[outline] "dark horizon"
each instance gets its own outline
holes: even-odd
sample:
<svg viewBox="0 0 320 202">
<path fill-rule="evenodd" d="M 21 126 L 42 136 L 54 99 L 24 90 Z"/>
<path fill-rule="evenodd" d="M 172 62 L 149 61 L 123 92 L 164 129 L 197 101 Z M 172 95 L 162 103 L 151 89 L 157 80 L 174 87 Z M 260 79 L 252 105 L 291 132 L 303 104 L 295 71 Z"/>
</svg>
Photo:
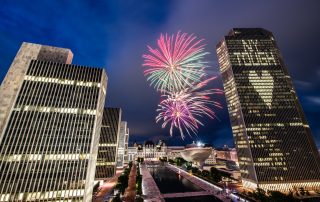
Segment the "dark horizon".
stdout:
<svg viewBox="0 0 320 202">
<path fill-rule="evenodd" d="M 130 143 L 163 139 L 170 145 L 185 145 L 197 140 L 209 143 L 217 147 L 225 145 L 234 146 L 230 124 L 224 95 L 214 98 L 219 100 L 225 108 L 216 111 L 220 120 L 203 119 L 205 126 L 199 128 L 198 136 L 192 139 L 188 137 L 183 141 L 176 130 L 171 138 L 168 129 L 161 129 L 161 124 L 155 124 L 156 108 L 160 98 L 143 75 L 142 60 L 142 54 L 147 52 L 147 45 L 155 46 L 156 39 L 163 33 L 173 34 L 179 31 L 193 33 L 199 37 L 204 38 L 207 45 L 205 50 L 211 53 L 207 58 L 211 66 L 210 73 L 219 77 L 209 86 L 223 88 L 217 61 L 215 46 L 233 27 L 259 27 L 267 29 L 274 34 L 297 93 L 310 126 L 317 146 L 320 147 L 320 127 L 319 123 L 320 107 L 320 64 L 318 60 L 318 47 L 320 47 L 320 18 L 318 13 L 320 6 L 319 1 L 271 1 L 258 3 L 250 1 L 218 3 L 210 0 L 190 1 L 130 1 L 42 1 L 38 0 L 31 4 L 27 1 L 21 1 L 17 4 L 11 1 L 3 1 L 0 10 L 0 80 L 2 81 L 11 63 L 23 41 L 72 49 L 74 56 L 73 64 L 90 66 L 105 67 L 109 78 L 106 103 L 108 107 L 122 107 L 124 120 L 128 122 L 130 130 Z"/>
</svg>

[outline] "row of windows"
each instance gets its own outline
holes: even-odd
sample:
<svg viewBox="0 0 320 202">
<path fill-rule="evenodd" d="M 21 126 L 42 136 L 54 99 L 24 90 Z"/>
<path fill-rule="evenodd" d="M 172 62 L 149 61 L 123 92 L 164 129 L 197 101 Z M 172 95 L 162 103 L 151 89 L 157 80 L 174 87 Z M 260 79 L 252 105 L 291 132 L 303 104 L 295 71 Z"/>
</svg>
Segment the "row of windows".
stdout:
<svg viewBox="0 0 320 202">
<path fill-rule="evenodd" d="M 100 83 L 101 81 L 102 72 L 103 70 L 99 68 L 81 66 L 79 65 L 67 64 L 59 63 L 44 61 L 32 60 L 26 74 L 30 76 L 44 77 L 55 78 L 72 80 L 88 82 L 95 82 Z"/>
<path fill-rule="evenodd" d="M 304 121 L 301 115 L 302 110 L 297 102 L 290 79 L 285 68 L 282 64 L 281 57 L 271 35 L 265 34 L 260 35 L 254 40 L 250 40 L 255 36 L 248 36 L 243 41 L 238 34 L 227 36 L 217 49 L 220 67 L 226 93 L 227 103 L 235 140 L 240 160 L 240 168 L 244 178 L 261 181 L 275 180 L 275 178 L 282 180 L 308 180 L 319 179 L 320 173 L 317 161 L 315 157 L 312 142 L 310 142 L 310 131 L 306 130 L 304 126 Z M 258 158 L 272 158 L 271 162 L 257 161 Z M 244 130 L 244 126 L 249 127 Z M 301 168 L 301 164 L 306 165 Z"/>
<path fill-rule="evenodd" d="M 34 80 L 33 78 L 41 77 L 77 81 L 101 83 L 101 77 L 103 70 L 78 66 L 48 62 L 36 61 L 32 61 L 27 72 L 28 79 L 24 80 L 14 105 L 16 110 L 13 110 L 10 115 L 9 120 L 1 141 L 0 150 L 1 157 L 0 164 L 0 193 L 16 197 L 19 193 L 34 192 L 39 192 L 74 189 L 84 189 L 87 177 L 88 165 L 88 156 L 84 156 L 92 151 L 92 141 L 95 136 L 94 131 L 96 116 L 100 113 L 96 113 L 99 96 L 101 92 L 99 86 L 73 85 L 69 85 L 69 83 L 59 83 Z M 104 100 L 104 95 L 99 97 Z"/>
</svg>

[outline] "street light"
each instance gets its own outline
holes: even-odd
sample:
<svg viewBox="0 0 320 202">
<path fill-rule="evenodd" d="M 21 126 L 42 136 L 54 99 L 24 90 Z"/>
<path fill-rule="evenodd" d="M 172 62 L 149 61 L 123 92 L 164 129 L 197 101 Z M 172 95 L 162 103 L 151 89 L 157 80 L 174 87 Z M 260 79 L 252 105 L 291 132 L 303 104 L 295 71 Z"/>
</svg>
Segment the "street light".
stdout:
<svg viewBox="0 0 320 202">
<path fill-rule="evenodd" d="M 197 141 L 197 147 L 199 147 L 203 146 L 203 143 L 199 141 L 198 143 Z"/>
</svg>

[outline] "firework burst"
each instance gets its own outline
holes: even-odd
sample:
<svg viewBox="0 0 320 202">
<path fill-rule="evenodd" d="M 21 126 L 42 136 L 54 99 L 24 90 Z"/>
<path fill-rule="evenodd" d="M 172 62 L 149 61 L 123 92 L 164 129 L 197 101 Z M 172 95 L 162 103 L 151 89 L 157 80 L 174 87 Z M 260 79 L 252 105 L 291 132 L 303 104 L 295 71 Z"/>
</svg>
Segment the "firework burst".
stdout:
<svg viewBox="0 0 320 202">
<path fill-rule="evenodd" d="M 186 133 L 191 136 L 192 133 L 196 135 L 199 125 L 203 125 L 199 119 L 204 116 L 207 116 L 211 118 L 216 118 L 215 112 L 209 107 L 212 106 L 219 108 L 222 108 L 220 103 L 215 101 L 210 100 L 210 96 L 214 94 L 222 94 L 223 92 L 219 89 L 215 89 L 201 90 L 207 83 L 216 78 L 214 77 L 199 83 L 190 88 L 187 88 L 179 92 L 175 93 L 165 92 L 167 93 L 161 96 L 165 99 L 157 106 L 159 107 L 157 110 L 159 113 L 156 119 L 157 123 L 163 120 L 162 127 L 163 128 L 170 124 L 170 134 L 172 137 L 173 129 L 176 128 L 180 131 L 181 138 L 184 139 Z"/>
<path fill-rule="evenodd" d="M 144 74 L 151 83 L 150 85 L 155 87 L 155 89 L 161 92 L 167 91 L 172 92 L 178 92 L 186 88 L 192 87 L 193 84 L 201 82 L 202 77 L 206 75 L 205 70 L 208 62 L 204 61 L 204 56 L 210 53 L 204 51 L 205 44 L 202 43 L 204 39 L 197 39 L 197 37 L 192 34 L 182 33 L 179 32 L 175 35 L 161 34 L 157 42 L 158 48 L 153 48 L 148 45 L 149 54 L 143 54 L 144 61 L 143 66 L 147 68 L 144 72 Z"/>
</svg>

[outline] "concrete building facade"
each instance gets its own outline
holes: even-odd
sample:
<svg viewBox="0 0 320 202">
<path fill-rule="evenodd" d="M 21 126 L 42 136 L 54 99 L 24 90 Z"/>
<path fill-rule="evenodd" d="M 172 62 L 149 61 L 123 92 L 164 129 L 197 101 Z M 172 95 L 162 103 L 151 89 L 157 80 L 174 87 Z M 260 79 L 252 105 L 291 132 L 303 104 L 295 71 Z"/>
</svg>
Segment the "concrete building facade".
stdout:
<svg viewBox="0 0 320 202">
<path fill-rule="evenodd" d="M 0 201 L 49 201 L 58 200 L 91 201 L 97 153 L 97 145 L 99 140 L 103 108 L 105 102 L 107 83 L 107 75 L 103 69 L 70 64 L 73 56 L 70 50 L 66 49 L 27 43 L 23 43 L 12 64 L 1 86 L 0 93 L 0 122 L 1 126 L 0 143 Z"/>
<path fill-rule="evenodd" d="M 117 167 L 124 167 L 128 162 L 128 147 L 129 133 L 129 129 L 127 126 L 127 122 L 123 121 L 121 121 L 120 126 L 120 130 L 118 146 L 118 154 Z"/>
<path fill-rule="evenodd" d="M 102 121 L 101 132 L 98 147 L 98 152 L 96 168 L 96 172 L 95 176 L 96 180 L 105 180 L 106 178 L 110 178 L 114 176 L 116 172 L 117 159 L 118 155 L 117 150 L 118 152 L 118 146 L 120 131 L 120 126 L 122 114 L 122 110 L 119 108 L 104 108 L 103 113 L 103 117 Z"/>
</svg>

